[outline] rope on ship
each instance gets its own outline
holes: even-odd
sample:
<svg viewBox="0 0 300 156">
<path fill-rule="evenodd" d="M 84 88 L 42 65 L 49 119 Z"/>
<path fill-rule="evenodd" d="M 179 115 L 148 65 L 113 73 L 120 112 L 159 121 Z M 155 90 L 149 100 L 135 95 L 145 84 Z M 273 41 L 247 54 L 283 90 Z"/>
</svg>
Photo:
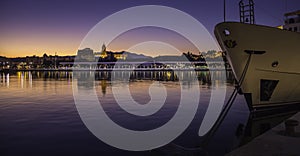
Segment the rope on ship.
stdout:
<svg viewBox="0 0 300 156">
<path fill-rule="evenodd" d="M 210 131 L 207 135 L 202 144 L 203 146 L 207 144 L 212 136 L 213 136 L 225 118 L 229 111 L 232 105 L 235 100 L 237 95 L 240 90 L 246 75 L 251 59 L 252 53 L 249 53 L 246 64 L 243 70 L 242 74 L 240 78 L 237 82 L 237 85 L 231 95 L 224 107 L 220 115 Z"/>
<path fill-rule="evenodd" d="M 210 131 L 206 136 L 200 147 L 190 148 L 184 147 L 171 142 L 171 144 L 176 147 L 187 151 L 196 150 L 204 150 L 204 148 L 208 143 L 211 138 L 215 133 L 225 118 L 229 111 L 232 105 L 236 98 L 237 94 L 241 88 L 241 86 L 244 80 L 251 60 L 252 53 L 248 53 L 249 55 L 247 59 L 247 61 L 240 78 L 237 82 L 237 85 L 231 95 L 224 107 L 220 115 Z"/>
</svg>

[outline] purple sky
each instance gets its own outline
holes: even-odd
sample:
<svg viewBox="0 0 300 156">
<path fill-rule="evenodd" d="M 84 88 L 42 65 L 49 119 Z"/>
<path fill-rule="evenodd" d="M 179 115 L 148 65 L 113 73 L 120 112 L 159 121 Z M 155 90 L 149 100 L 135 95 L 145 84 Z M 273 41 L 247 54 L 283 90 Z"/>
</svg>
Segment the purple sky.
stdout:
<svg viewBox="0 0 300 156">
<path fill-rule="evenodd" d="M 154 41 L 164 43 L 169 45 L 179 50 L 179 51 L 186 52 L 188 51 L 199 54 L 199 50 L 190 41 L 183 36 L 179 34 L 178 33 L 167 29 L 155 27 L 139 27 L 123 33 L 116 38 L 108 45 L 107 46 L 108 49 L 114 49 L 120 51 L 124 50 L 125 49 L 131 49 L 131 47 L 135 45 L 143 42 Z M 133 52 L 138 53 L 142 53 L 149 56 L 168 55 L 181 55 L 181 53 L 172 52 L 167 49 L 161 47 L 157 48 L 153 47 L 149 47 L 145 46 L 141 51 L 130 51 Z M 130 38 L 130 40 L 127 39 Z M 140 35 L 143 34 L 142 36 Z M 155 45 L 158 46 L 160 45 Z"/>
<path fill-rule="evenodd" d="M 169 6 L 183 11 L 191 15 L 198 20 L 207 28 L 209 32 L 213 32 L 214 25 L 223 20 L 223 0 L 196 0 L 192 1 L 174 0 L 111 0 L 107 1 L 97 0 L 53 0 L 49 1 L 45 0 L 0 0 L 0 55 L 10 56 L 41 55 L 44 53 L 53 54 L 56 52 L 61 55 L 70 54 L 75 54 L 80 43 L 83 38 L 90 29 L 102 19 L 111 14 L 123 9 L 130 7 L 148 4 Z M 300 0 L 255 0 L 255 11 L 257 24 L 276 26 L 282 24 L 283 20 L 283 15 L 285 12 L 299 10 L 300 8 Z M 238 4 L 239 0 L 227 0 L 227 19 L 233 21 L 239 21 Z"/>
</svg>

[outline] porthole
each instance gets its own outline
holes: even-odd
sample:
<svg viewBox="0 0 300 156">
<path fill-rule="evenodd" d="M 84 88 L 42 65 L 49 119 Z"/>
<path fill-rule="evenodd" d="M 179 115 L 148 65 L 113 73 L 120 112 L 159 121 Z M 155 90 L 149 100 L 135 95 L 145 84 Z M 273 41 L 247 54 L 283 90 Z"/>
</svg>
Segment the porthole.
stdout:
<svg viewBox="0 0 300 156">
<path fill-rule="evenodd" d="M 274 61 L 271 65 L 273 66 L 271 67 L 277 67 L 279 63 L 278 61 Z"/>
</svg>

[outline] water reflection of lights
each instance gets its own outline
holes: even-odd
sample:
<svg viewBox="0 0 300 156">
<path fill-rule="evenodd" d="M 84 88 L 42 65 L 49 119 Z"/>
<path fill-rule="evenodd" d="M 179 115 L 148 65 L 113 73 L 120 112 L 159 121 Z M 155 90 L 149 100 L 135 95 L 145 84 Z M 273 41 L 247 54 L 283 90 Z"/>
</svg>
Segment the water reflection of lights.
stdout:
<svg viewBox="0 0 300 156">
<path fill-rule="evenodd" d="M 24 86 L 24 72 L 20 73 L 21 77 L 20 75 L 21 83 L 21 88 L 25 87 Z"/>
<path fill-rule="evenodd" d="M 171 78 L 171 72 L 167 72 L 166 75 L 167 73 L 167 79 L 170 80 Z"/>
<path fill-rule="evenodd" d="M 28 83 L 29 83 L 29 87 L 32 88 L 33 81 L 32 79 L 33 75 L 32 77 L 32 72 L 28 71 L 30 72 L 17 72 L 17 76 L 19 80 L 20 84 L 19 82 L 21 88 L 25 88 L 24 87 L 26 88 Z"/>
<path fill-rule="evenodd" d="M 29 84 L 32 89 L 32 73 L 31 72 L 27 73 L 29 74 Z"/>
<path fill-rule="evenodd" d="M 9 72 L 6 76 L 6 86 L 9 87 Z"/>
<path fill-rule="evenodd" d="M 117 71 L 113 72 L 107 71 L 101 71 L 89 74 L 95 74 L 96 80 L 106 80 L 110 81 L 112 77 L 116 79 L 121 80 L 128 78 L 132 81 L 139 80 L 144 80 L 167 81 L 177 81 L 181 79 L 188 81 L 193 77 L 192 71 L 173 71 L 136 71 L 132 72 L 126 71 Z M 72 81 L 72 72 L 68 72 L 62 71 L 64 72 L 35 71 L 27 72 L 22 72 L 10 73 L 8 76 L 7 73 L 0 73 L 0 86 L 8 86 L 13 87 L 8 82 L 12 80 L 10 76 L 15 77 L 16 75 L 17 79 L 18 87 L 23 88 L 30 88 L 35 86 L 35 80 L 39 79 L 48 80 L 54 79 L 57 80 L 67 80 L 70 84 Z M 210 85 L 212 77 L 215 79 L 214 83 L 214 87 L 219 87 L 223 85 L 220 85 L 227 82 L 232 84 L 233 74 L 227 74 L 230 80 L 230 81 L 222 82 L 220 75 L 220 71 L 196 71 L 195 73 L 198 79 L 202 85 Z M 187 84 L 189 83 L 184 83 Z"/>
<path fill-rule="evenodd" d="M 2 83 L 2 75 L 0 75 L 0 83 Z"/>
<path fill-rule="evenodd" d="M 5 75 L 6 74 L 2 73 L 3 82 L 2 80 L 3 84 L 4 87 L 5 84 L 5 80 L 6 82 Z"/>
<path fill-rule="evenodd" d="M 107 87 L 107 83 L 106 80 L 101 80 L 101 85 L 102 95 L 105 96 Z"/>
</svg>

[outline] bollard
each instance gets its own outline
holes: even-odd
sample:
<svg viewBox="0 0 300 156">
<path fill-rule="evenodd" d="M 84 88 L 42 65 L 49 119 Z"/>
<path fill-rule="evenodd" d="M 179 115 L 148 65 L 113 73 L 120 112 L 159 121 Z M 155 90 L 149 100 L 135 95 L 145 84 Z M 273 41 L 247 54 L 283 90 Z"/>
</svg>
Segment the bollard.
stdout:
<svg viewBox="0 0 300 156">
<path fill-rule="evenodd" d="M 296 120 L 291 119 L 286 121 L 285 122 L 285 129 L 286 127 L 285 131 L 285 135 L 290 136 L 294 136 L 295 134 L 295 127 L 299 125 L 299 122 Z"/>
</svg>

